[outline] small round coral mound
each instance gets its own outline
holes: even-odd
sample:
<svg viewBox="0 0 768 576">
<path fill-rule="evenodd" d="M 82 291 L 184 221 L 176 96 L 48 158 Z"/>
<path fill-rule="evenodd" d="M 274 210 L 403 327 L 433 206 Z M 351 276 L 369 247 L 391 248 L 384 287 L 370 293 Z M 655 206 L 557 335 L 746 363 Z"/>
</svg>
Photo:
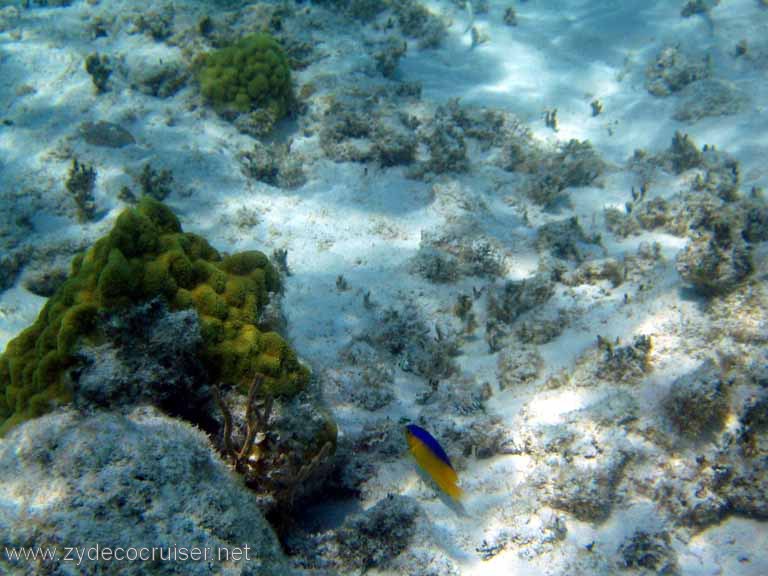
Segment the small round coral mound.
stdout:
<svg viewBox="0 0 768 576">
<path fill-rule="evenodd" d="M 221 112 L 248 112 L 258 109 L 267 110 L 277 120 L 287 114 L 292 97 L 290 70 L 286 56 L 277 41 L 268 34 L 256 34 L 243 38 L 232 45 L 207 54 L 203 56 L 198 75 L 201 92 L 205 99 Z"/>
<path fill-rule="evenodd" d="M 263 253 L 255 251 L 223 256 L 202 237 L 182 231 L 180 223 L 171 210 L 158 201 L 144 197 L 135 208 L 125 210 L 117 219 L 113 230 L 84 253 L 73 258 L 71 275 L 44 306 L 35 323 L 10 342 L 0 358 L 0 435 L 21 422 L 49 411 L 54 405 L 69 402 L 72 396 L 71 369 L 78 364 L 77 350 L 82 345 L 97 345 L 104 341 L 102 318 L 104 312 L 126 308 L 157 298 L 163 298 L 173 310 L 194 309 L 198 315 L 202 339 L 201 359 L 210 379 L 228 386 L 246 386 L 256 373 L 264 375 L 265 393 L 276 395 L 291 395 L 302 389 L 308 378 L 308 370 L 300 364 L 294 352 L 277 333 L 259 331 L 257 323 L 261 311 L 268 301 L 268 293 L 279 289 L 279 275 Z"/>
<path fill-rule="evenodd" d="M 712 359 L 707 359 L 702 365 L 692 372 L 682 375 L 673 382 L 663 404 L 664 411 L 678 433 L 689 439 L 697 440 L 705 436 L 707 432 L 717 432 L 723 427 L 729 406 L 727 387 L 723 381 L 719 367 Z"/>
</svg>

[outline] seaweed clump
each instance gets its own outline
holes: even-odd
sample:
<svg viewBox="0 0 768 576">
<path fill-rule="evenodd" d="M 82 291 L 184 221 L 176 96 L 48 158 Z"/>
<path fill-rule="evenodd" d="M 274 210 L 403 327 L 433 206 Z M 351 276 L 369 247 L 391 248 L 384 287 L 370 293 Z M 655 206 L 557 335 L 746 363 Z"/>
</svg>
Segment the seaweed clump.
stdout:
<svg viewBox="0 0 768 576">
<path fill-rule="evenodd" d="M 676 431 L 688 439 L 698 440 L 708 432 L 717 432 L 723 427 L 729 406 L 727 388 L 719 369 L 713 360 L 707 359 L 699 368 L 676 379 L 673 383 L 663 403 L 664 412 Z"/>
<path fill-rule="evenodd" d="M 95 212 L 95 208 L 94 191 L 96 179 L 96 172 L 94 168 L 81 163 L 75 158 L 70 169 L 65 185 L 66 189 L 74 198 L 77 208 L 77 214 L 79 222 L 85 222 L 93 219 Z"/>
<path fill-rule="evenodd" d="M 648 65 L 646 69 L 646 89 L 653 95 L 659 97 L 665 97 L 682 89 L 693 82 L 707 78 L 711 75 L 711 66 L 709 58 L 699 60 L 688 55 L 676 47 L 671 46 L 663 49 L 657 56 L 654 62 Z"/>
<path fill-rule="evenodd" d="M 626 569 L 644 569 L 657 574 L 670 575 L 678 573 L 677 559 L 668 534 L 664 532 L 652 533 L 638 530 L 621 544 L 618 551 L 621 557 L 620 567 Z"/>
<path fill-rule="evenodd" d="M 365 571 L 374 568 L 386 566 L 397 556 L 406 549 L 415 532 L 415 523 L 421 511 L 416 502 L 407 497 L 390 494 L 366 512 L 351 517 L 336 533 L 339 555 L 344 564 Z"/>
<path fill-rule="evenodd" d="M 279 275 L 263 253 L 256 251 L 222 255 L 200 236 L 183 232 L 179 221 L 170 209 L 156 200 L 145 197 L 136 206 L 122 212 L 108 236 L 98 240 L 89 250 L 73 259 L 69 278 L 46 303 L 35 322 L 10 342 L 0 358 L 0 434 L 25 420 L 39 416 L 72 399 L 71 369 L 79 365 L 78 348 L 83 345 L 99 345 L 104 339 L 102 316 L 106 313 L 127 308 L 157 298 L 163 299 L 171 310 L 194 309 L 198 315 L 202 339 L 201 358 L 209 377 L 225 386 L 244 386 L 256 374 L 264 375 L 264 392 L 273 395 L 291 395 L 302 389 L 308 380 L 308 370 L 300 364 L 294 352 L 277 333 L 259 331 L 259 316 L 268 301 L 268 294 L 280 289 Z"/>
<path fill-rule="evenodd" d="M 86 59 L 84 65 L 87 72 L 90 76 L 98 94 L 100 94 L 108 91 L 108 82 L 112 72 L 112 68 L 110 60 L 107 56 L 96 53 L 91 53 Z"/>
</svg>

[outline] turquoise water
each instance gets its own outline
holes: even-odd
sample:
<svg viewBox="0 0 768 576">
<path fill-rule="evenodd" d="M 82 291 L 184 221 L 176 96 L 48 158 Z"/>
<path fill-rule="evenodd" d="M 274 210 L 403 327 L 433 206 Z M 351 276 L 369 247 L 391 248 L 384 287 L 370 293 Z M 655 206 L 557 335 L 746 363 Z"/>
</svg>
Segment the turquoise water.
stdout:
<svg viewBox="0 0 768 576">
<path fill-rule="evenodd" d="M 766 573 L 766 245 L 768 226 L 765 186 L 766 9 L 762 2 L 534 2 L 362 0 L 312 2 L 0 1 L 0 449 L 0 572 L 12 574 L 463 574 Z M 429 442 L 409 442 L 408 425 L 426 431 Z"/>
</svg>

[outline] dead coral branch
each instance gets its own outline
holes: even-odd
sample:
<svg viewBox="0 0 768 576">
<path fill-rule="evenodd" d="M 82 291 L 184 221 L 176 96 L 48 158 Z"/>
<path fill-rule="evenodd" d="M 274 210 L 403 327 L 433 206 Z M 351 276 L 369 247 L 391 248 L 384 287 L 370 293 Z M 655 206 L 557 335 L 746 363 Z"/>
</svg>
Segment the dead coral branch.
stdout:
<svg viewBox="0 0 768 576">
<path fill-rule="evenodd" d="M 236 470 L 241 473 L 245 471 L 255 443 L 258 437 L 266 434 L 269 419 L 271 412 L 273 400 L 269 394 L 265 398 L 263 409 L 259 411 L 255 406 L 256 394 L 263 382 L 263 376 L 257 373 L 250 384 L 247 399 L 245 419 L 246 423 L 246 437 L 239 451 L 235 449 L 232 440 L 232 416 L 230 410 L 224 402 L 217 386 L 213 388 L 214 399 L 222 412 L 224 420 L 224 429 L 223 433 L 224 449 L 227 456 L 233 460 Z"/>
</svg>

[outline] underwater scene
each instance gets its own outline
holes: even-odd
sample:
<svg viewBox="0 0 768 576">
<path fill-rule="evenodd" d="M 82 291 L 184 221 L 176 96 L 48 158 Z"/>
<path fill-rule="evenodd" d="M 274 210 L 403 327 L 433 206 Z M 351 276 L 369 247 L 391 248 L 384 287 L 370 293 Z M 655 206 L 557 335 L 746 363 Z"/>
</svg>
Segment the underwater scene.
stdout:
<svg viewBox="0 0 768 576">
<path fill-rule="evenodd" d="M 0 575 L 576 576 L 581 575 L 768 576 L 768 0 L 0 0 Z"/>
</svg>

